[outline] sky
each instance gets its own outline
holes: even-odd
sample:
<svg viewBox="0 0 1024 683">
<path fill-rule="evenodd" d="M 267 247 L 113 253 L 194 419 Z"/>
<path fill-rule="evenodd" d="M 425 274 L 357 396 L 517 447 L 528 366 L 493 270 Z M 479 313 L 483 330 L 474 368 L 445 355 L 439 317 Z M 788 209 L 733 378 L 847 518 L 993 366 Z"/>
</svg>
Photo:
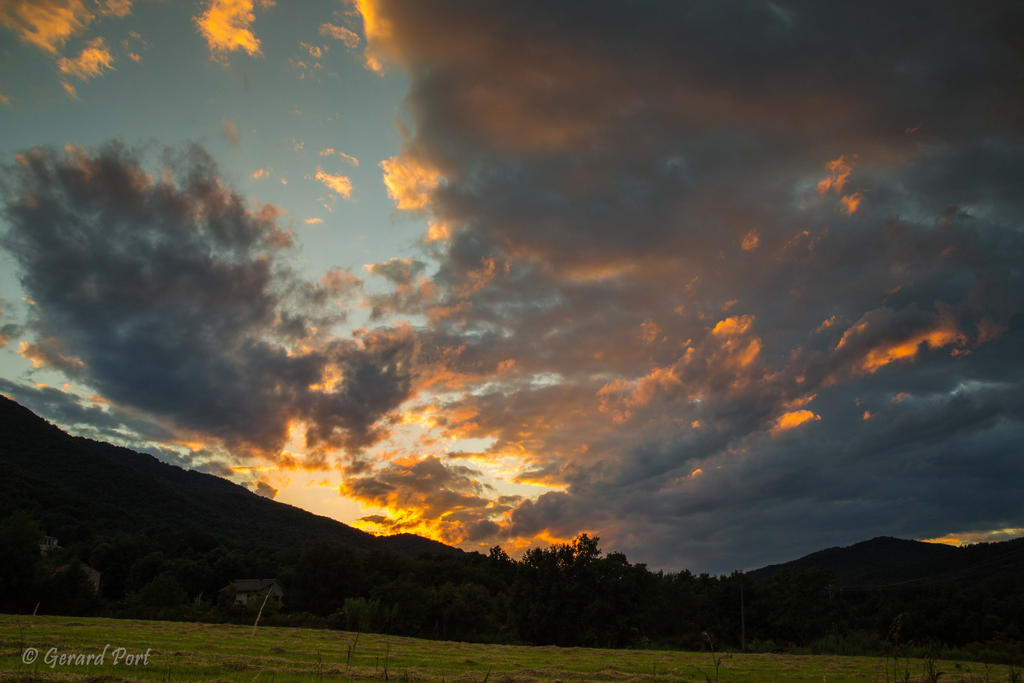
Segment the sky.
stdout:
<svg viewBox="0 0 1024 683">
<path fill-rule="evenodd" d="M 604 547 L 656 568 L 719 572 L 752 568 L 883 535 L 957 544 L 1024 536 L 1024 11 L 1018 3 L 616 2 L 317 0 L 295 4 L 268 0 L 0 0 L 0 391 L 73 433 L 126 445 L 174 464 L 227 477 L 258 493 L 376 533 L 414 532 L 474 551 L 500 545 L 513 554 L 589 532 Z"/>
</svg>

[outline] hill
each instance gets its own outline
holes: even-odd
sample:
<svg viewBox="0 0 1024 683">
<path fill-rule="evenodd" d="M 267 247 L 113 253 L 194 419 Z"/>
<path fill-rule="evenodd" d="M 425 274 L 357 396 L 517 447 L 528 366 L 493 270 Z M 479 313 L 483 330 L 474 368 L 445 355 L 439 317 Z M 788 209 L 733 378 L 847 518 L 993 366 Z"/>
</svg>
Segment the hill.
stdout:
<svg viewBox="0 0 1024 683">
<path fill-rule="evenodd" d="M 132 533 L 146 527 L 165 528 L 276 547 L 314 542 L 340 543 L 358 550 L 381 550 L 414 557 L 423 552 L 461 554 L 461 550 L 411 534 L 380 538 L 323 516 L 265 498 L 225 479 L 163 463 L 150 455 L 80 437 L 72 437 L 15 402 L 0 395 L 0 518 L 19 509 L 42 521 L 47 532 L 58 537 L 62 544 L 121 531 Z"/>
<path fill-rule="evenodd" d="M 789 562 L 768 566 L 745 573 L 757 582 L 767 580 L 784 569 L 806 569 L 814 567 L 830 570 L 834 574 L 836 583 L 840 587 L 877 586 L 917 582 L 923 583 L 947 580 L 976 580 L 1007 572 L 1024 572 L 1024 538 L 959 547 L 888 537 L 879 537 L 844 547 L 834 547 L 819 551 Z"/>
</svg>

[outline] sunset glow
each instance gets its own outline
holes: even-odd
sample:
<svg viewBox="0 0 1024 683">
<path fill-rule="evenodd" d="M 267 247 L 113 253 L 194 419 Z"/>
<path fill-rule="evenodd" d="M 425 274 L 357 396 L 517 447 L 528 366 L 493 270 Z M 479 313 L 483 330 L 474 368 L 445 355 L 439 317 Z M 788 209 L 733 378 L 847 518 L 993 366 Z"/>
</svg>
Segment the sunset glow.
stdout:
<svg viewBox="0 0 1024 683">
<path fill-rule="evenodd" d="M 836 3 L 613 4 L 364 0 L 198 0 L 187 2 L 8 0 L 0 3 L 0 157 L 0 392 L 73 433 L 128 446 L 374 533 L 415 533 L 473 551 L 563 542 L 585 531 L 650 566 L 732 571 L 885 534 L 955 544 L 1021 532 L 1024 258 L 1019 47 L 996 9 L 891 6 L 882 18 Z"/>
</svg>

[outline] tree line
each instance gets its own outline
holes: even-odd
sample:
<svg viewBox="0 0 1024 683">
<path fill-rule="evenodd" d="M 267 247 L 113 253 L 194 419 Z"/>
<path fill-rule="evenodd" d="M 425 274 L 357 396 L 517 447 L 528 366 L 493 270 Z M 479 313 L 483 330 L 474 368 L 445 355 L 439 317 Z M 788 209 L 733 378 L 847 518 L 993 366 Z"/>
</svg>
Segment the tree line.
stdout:
<svg viewBox="0 0 1024 683">
<path fill-rule="evenodd" d="M 496 546 L 487 554 L 425 554 L 412 558 L 329 543 L 282 547 L 227 540 L 204 532 L 161 526 L 72 540 L 63 548 L 45 554 L 39 547 L 44 533 L 30 516 L 17 512 L 0 523 L 0 611 L 10 612 L 250 623 L 261 604 L 238 605 L 224 587 L 238 578 L 276 578 L 284 591 L 283 601 L 269 600 L 260 623 L 386 633 L 446 640 L 574 646 L 826 652 L 841 654 L 884 654 L 899 646 L 957 658 L 1024 663 L 1024 578 L 1011 572 L 964 584 L 951 580 L 851 591 L 838 588 L 830 571 L 815 568 L 782 570 L 759 582 L 740 572 L 724 575 L 653 571 L 617 552 L 603 553 L 597 539 L 582 534 L 571 542 L 530 549 L 518 560 Z M 96 592 L 86 568 L 102 572 Z"/>
</svg>

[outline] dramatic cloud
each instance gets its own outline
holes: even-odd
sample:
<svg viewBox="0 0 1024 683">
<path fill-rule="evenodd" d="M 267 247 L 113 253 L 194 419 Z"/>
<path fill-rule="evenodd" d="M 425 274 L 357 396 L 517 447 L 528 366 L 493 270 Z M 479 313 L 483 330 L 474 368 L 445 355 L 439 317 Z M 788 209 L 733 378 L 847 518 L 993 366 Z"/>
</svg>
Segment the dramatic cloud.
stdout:
<svg viewBox="0 0 1024 683">
<path fill-rule="evenodd" d="M 271 205 L 251 205 L 223 184 L 211 159 L 198 147 L 164 151 L 159 181 L 149 176 L 137 151 L 113 143 L 94 152 L 70 146 L 62 153 L 40 148 L 23 153 L 4 173 L 4 217 L 9 227 L 1 241 L 17 265 L 24 289 L 33 300 L 21 352 L 38 366 L 59 370 L 121 409 L 129 409 L 187 440 L 219 443 L 240 458 L 247 453 L 278 459 L 283 463 L 317 465 L 323 453 L 338 448 L 354 454 L 386 434 L 386 419 L 410 393 L 418 342 L 407 330 L 383 328 L 360 331 L 350 339 L 330 333 L 345 318 L 346 302 L 357 296 L 361 281 L 346 271 L 331 270 L 317 283 L 300 278 L 287 264 L 293 237 L 277 225 L 278 210 Z M 293 458 L 282 451 L 287 441 L 303 450 Z"/>
<path fill-rule="evenodd" d="M 1024 133 L 1024 13 L 1017 3 L 836 4 L 804 0 L 640 3 L 357 0 L 302 25 L 280 20 L 262 36 L 259 20 L 290 12 L 253 0 L 203 0 L 190 13 L 214 60 L 278 53 L 250 74 L 207 73 L 241 80 L 239 91 L 196 121 L 232 144 L 252 146 L 227 173 L 285 201 L 289 213 L 239 196 L 199 148 L 169 150 L 160 158 L 121 146 L 23 151 L 3 173 L 3 247 L 27 299 L 4 302 L 0 344 L 25 376 L 0 388 L 65 420 L 170 450 L 161 456 L 242 480 L 256 491 L 296 500 L 286 467 L 318 468 L 369 530 L 416 532 L 478 550 L 499 543 L 513 551 L 588 531 L 605 547 L 659 567 L 730 571 L 884 534 L 922 538 L 996 538 L 1024 525 L 1024 361 Z M 102 17 L 128 11 L 128 2 L 0 2 L 2 30 L 60 73 L 68 94 L 88 78 L 128 78 L 145 42 L 87 34 Z M 290 93 L 285 82 L 358 49 L 367 68 L 386 77 L 371 97 L 355 79 L 342 88 L 318 68 L 314 103 L 284 98 L 259 116 L 240 116 L 260 88 Z M 340 101 L 380 116 L 380 100 L 408 84 L 394 119 L 398 140 L 362 140 L 366 118 Z M 367 172 L 382 183 L 341 208 Z M 299 254 L 288 225 L 317 245 L 315 254 Z M 294 130 L 270 136 L 283 114 Z M 269 158 L 284 141 L 288 158 Z"/>
<path fill-rule="evenodd" d="M 1022 405 L 1020 401 L 1024 238 L 1020 233 L 1024 98 L 1016 80 L 1024 59 L 1014 35 L 1024 16 L 1009 2 L 974 8 L 942 2 L 914 8 L 887 5 L 883 22 L 862 8 L 812 3 L 653 4 L 631 13 L 587 3 L 413 3 L 361 0 L 369 68 L 402 67 L 412 79 L 405 108 L 412 125 L 400 155 L 380 163 L 386 188 L 398 209 L 421 212 L 431 224 L 422 248 L 437 270 L 393 260 L 370 269 L 392 282 L 392 293 L 373 297 L 375 316 L 424 316 L 419 335 L 436 360 L 428 387 L 435 398 L 429 424 L 443 436 L 487 443 L 472 459 L 482 472 L 498 461 L 512 481 L 561 489 L 523 499 L 502 514 L 476 515 L 473 529 L 446 528 L 473 544 L 567 537 L 585 528 L 644 562 L 726 570 L 883 533 L 932 538 L 946 533 L 1020 527 Z M 383 493 L 396 474 L 386 467 L 363 475 L 360 497 L 396 507 Z M 494 498 L 497 492 L 459 490 L 459 495 Z"/>
<path fill-rule="evenodd" d="M 369 475 L 360 476 L 356 471 L 347 476 L 341 490 L 343 494 L 370 505 L 387 509 L 390 515 L 367 516 L 361 520 L 367 526 L 392 532 L 424 532 L 455 542 L 463 540 L 469 529 L 473 528 L 489 516 L 510 509 L 483 496 L 487 487 L 478 480 L 482 473 L 462 465 L 447 465 L 434 455 L 421 458 L 400 459 Z"/>
</svg>

